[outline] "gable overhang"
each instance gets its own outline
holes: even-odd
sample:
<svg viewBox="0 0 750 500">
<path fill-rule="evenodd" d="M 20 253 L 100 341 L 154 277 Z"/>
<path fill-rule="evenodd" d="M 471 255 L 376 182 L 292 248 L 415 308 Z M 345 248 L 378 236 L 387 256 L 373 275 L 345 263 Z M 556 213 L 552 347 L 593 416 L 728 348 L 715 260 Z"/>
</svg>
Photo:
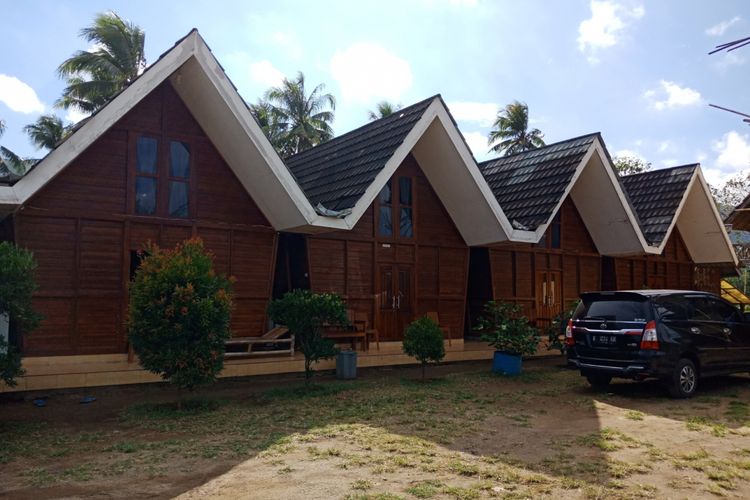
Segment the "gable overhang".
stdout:
<svg viewBox="0 0 750 500">
<path fill-rule="evenodd" d="M 608 256 L 625 256 L 656 252 L 647 248 L 647 244 L 630 204 L 622 189 L 615 172 L 600 140 L 596 138 L 582 158 L 565 190 L 548 220 L 534 231 L 514 230 L 510 239 L 517 242 L 536 243 L 541 239 L 564 202 L 568 197 L 572 199 L 599 253 Z"/>
<path fill-rule="evenodd" d="M 314 210 L 256 122 L 239 94 L 198 32 L 193 30 L 164 55 L 136 80 L 90 118 L 65 141 L 53 150 L 26 175 L 12 186 L 0 186 L 0 210 L 15 210 L 33 196 L 145 97 L 165 81 L 169 80 L 234 173 L 274 228 L 281 229 L 310 223 L 317 217 Z"/>
<path fill-rule="evenodd" d="M 431 186 L 436 193 L 467 245 L 474 246 L 509 240 L 512 227 L 482 176 L 472 155 L 451 118 L 441 99 L 436 97 L 423 113 L 406 137 L 368 187 L 347 216 L 339 219 L 318 215 L 308 226 L 293 228 L 297 231 L 316 232 L 333 229 L 352 229 L 373 202 L 388 181 L 410 153 L 415 157 Z"/>
<path fill-rule="evenodd" d="M 705 264 L 730 263 L 737 267 L 738 259 L 730 240 L 707 183 L 700 167 L 697 167 L 688 185 L 671 224 L 664 238 L 658 248 L 658 253 L 662 252 L 674 228 L 678 229 L 692 260 L 697 264 Z"/>
</svg>

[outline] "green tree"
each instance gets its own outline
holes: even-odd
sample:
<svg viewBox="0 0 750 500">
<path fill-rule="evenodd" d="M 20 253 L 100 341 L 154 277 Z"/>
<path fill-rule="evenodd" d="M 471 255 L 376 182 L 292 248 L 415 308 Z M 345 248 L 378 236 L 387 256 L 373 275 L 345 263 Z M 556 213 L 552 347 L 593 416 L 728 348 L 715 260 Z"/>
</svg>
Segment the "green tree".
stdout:
<svg viewBox="0 0 750 500">
<path fill-rule="evenodd" d="M 33 255 L 30 251 L 20 248 L 8 242 L 0 242 L 0 315 L 7 315 L 10 325 L 11 332 L 18 336 L 35 328 L 41 318 L 34 310 L 32 306 L 32 296 L 37 287 L 34 277 L 36 265 Z M 21 356 L 17 348 L 9 344 L 4 337 L 0 337 L 0 379 L 10 386 L 16 385 L 16 378 L 22 375 Z"/>
<path fill-rule="evenodd" d="M 4 133 L 6 128 L 6 124 L 5 120 L 1 119 L 0 120 L 0 136 L 1 138 Z"/>
<path fill-rule="evenodd" d="M 287 137 L 284 123 L 280 121 L 280 117 L 275 111 L 274 107 L 265 99 L 259 99 L 257 103 L 248 105 L 250 110 L 264 133 L 276 150 L 280 152 L 288 150 L 286 143 Z"/>
<path fill-rule="evenodd" d="M 344 325 L 348 323 L 345 304 L 339 295 L 326 293 L 320 294 L 313 293 L 308 290 L 296 289 L 285 294 L 279 299 L 272 301 L 268 310 L 268 314 L 275 323 L 285 325 L 295 337 L 295 342 L 305 357 L 305 365 L 306 385 L 310 382 L 313 372 L 312 365 L 322 359 L 328 359 L 336 355 L 338 351 L 333 341 L 322 336 L 322 326 L 327 325 Z"/>
<path fill-rule="evenodd" d="M 66 80 L 66 86 L 60 99 L 56 102 L 56 106 L 67 109 L 72 107 L 84 112 L 94 112 L 108 102 L 112 97 L 130 84 L 147 66 L 144 52 L 145 32 L 138 26 L 123 19 L 114 12 L 98 13 L 91 26 L 84 28 L 80 31 L 80 36 L 92 45 L 91 49 L 78 51 L 60 65 L 57 70 L 60 77 Z"/>
<path fill-rule="evenodd" d="M 483 311 L 479 318 L 476 330 L 482 332 L 481 339 L 487 342 L 498 351 L 516 355 L 530 355 L 536 352 L 540 340 L 537 330 L 531 326 L 527 318 L 522 315 L 522 308 L 516 304 L 504 302 L 489 301 L 484 307 Z"/>
<path fill-rule="evenodd" d="M 491 151 L 507 155 L 535 149 L 545 145 L 542 132 L 538 128 L 528 129 L 528 106 L 516 100 L 500 110 L 488 136 L 488 145 Z"/>
<path fill-rule="evenodd" d="M 55 148 L 57 144 L 63 140 L 68 133 L 68 129 L 64 127 L 61 119 L 57 116 L 53 114 L 41 115 L 34 123 L 27 125 L 23 128 L 24 132 L 28 135 L 33 144 L 39 148 L 45 148 L 51 150 Z"/>
<path fill-rule="evenodd" d="M 714 198 L 720 213 L 724 217 L 728 216 L 734 209 L 738 205 L 750 194 L 750 173 L 746 172 L 741 172 L 728 179 L 720 188 L 711 185 L 710 189 Z"/>
<path fill-rule="evenodd" d="M 0 177 L 6 177 L 12 180 L 20 178 L 38 161 L 30 158 L 23 158 L 19 156 L 12 151 L 0 145 Z"/>
<path fill-rule="evenodd" d="M 623 176 L 645 172 L 650 170 L 652 165 L 648 162 L 641 158 L 633 156 L 615 156 L 612 160 L 613 166 L 618 174 L 618 175 Z"/>
<path fill-rule="evenodd" d="M 159 375 L 181 389 L 191 390 L 199 385 L 213 382 L 223 367 L 226 340 L 231 336 L 229 328 L 232 304 L 232 289 L 230 280 L 213 272 L 213 256 L 204 249 L 201 239 L 195 238 L 179 244 L 173 250 L 164 250 L 152 245 L 146 251 L 130 288 L 128 327 L 130 341 L 142 367 Z"/>
<path fill-rule="evenodd" d="M 445 356 L 445 351 L 443 335 L 437 323 L 426 315 L 409 324 L 405 332 L 402 347 L 405 354 L 415 358 L 421 363 L 422 375 L 422 380 L 425 380 L 425 373 L 426 365 L 430 362 L 439 363 Z"/>
<path fill-rule="evenodd" d="M 332 94 L 324 93 L 324 85 L 319 83 L 308 95 L 305 83 L 305 78 L 303 72 L 298 72 L 296 79 L 290 80 L 285 78 L 280 86 L 269 89 L 265 94 L 265 98 L 272 107 L 272 112 L 279 127 L 283 130 L 281 143 L 284 147 L 279 152 L 284 156 L 292 155 L 311 148 L 332 138 L 333 132 L 331 125 L 334 119 L 335 99 Z"/>
<path fill-rule="evenodd" d="M 394 104 L 387 101 L 381 101 L 376 104 L 376 108 L 373 112 L 372 110 L 368 111 L 368 121 L 374 121 L 389 116 L 400 110 L 402 106 L 399 104 Z"/>
</svg>

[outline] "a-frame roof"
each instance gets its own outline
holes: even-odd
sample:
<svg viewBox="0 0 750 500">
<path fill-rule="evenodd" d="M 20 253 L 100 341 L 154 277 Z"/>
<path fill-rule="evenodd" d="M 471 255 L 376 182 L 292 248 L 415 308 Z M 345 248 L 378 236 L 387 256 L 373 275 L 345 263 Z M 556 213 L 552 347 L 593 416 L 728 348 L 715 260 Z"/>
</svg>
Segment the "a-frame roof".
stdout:
<svg viewBox="0 0 750 500">
<path fill-rule="evenodd" d="M 640 221 L 644 236 L 649 244 L 653 246 L 659 246 L 665 239 L 679 208 L 697 168 L 698 164 L 687 165 L 650 171 L 621 177 L 621 181 L 627 192 Z"/>
<path fill-rule="evenodd" d="M 315 206 L 322 205 L 326 210 L 339 211 L 353 208 L 401 144 L 435 98 L 435 96 L 397 111 L 391 115 L 332 139 L 316 147 L 287 158 L 285 162 L 309 200 Z"/>
<path fill-rule="evenodd" d="M 553 215 L 584 157 L 599 134 L 595 133 L 549 145 L 534 150 L 497 158 L 479 164 L 479 168 L 507 217 L 516 228 L 523 228 L 533 231 L 548 221 Z"/>
</svg>

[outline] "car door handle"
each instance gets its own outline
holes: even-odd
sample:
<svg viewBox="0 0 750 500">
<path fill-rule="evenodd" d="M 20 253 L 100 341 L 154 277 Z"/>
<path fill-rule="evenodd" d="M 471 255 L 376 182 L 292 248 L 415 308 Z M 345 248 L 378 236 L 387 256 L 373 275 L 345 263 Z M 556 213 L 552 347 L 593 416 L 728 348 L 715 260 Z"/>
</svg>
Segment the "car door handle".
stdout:
<svg viewBox="0 0 750 500">
<path fill-rule="evenodd" d="M 723 328 L 722 332 L 723 332 L 724 335 L 728 337 L 729 336 L 731 335 L 731 329 L 729 328 Z"/>
<path fill-rule="evenodd" d="M 691 333 L 696 334 L 700 334 L 701 332 L 700 328 L 696 327 L 691 327 L 690 329 Z"/>
</svg>

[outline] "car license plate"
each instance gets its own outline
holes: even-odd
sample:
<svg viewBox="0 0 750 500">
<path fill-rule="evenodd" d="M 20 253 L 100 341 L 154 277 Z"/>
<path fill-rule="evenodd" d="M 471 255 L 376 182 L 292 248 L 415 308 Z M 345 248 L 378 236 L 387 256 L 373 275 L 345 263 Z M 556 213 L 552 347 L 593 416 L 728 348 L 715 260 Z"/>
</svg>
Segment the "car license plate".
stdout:
<svg viewBox="0 0 750 500">
<path fill-rule="evenodd" d="M 592 336 L 593 343 L 600 345 L 614 345 L 616 342 L 616 336 L 612 335 L 602 335 L 598 334 Z"/>
</svg>

